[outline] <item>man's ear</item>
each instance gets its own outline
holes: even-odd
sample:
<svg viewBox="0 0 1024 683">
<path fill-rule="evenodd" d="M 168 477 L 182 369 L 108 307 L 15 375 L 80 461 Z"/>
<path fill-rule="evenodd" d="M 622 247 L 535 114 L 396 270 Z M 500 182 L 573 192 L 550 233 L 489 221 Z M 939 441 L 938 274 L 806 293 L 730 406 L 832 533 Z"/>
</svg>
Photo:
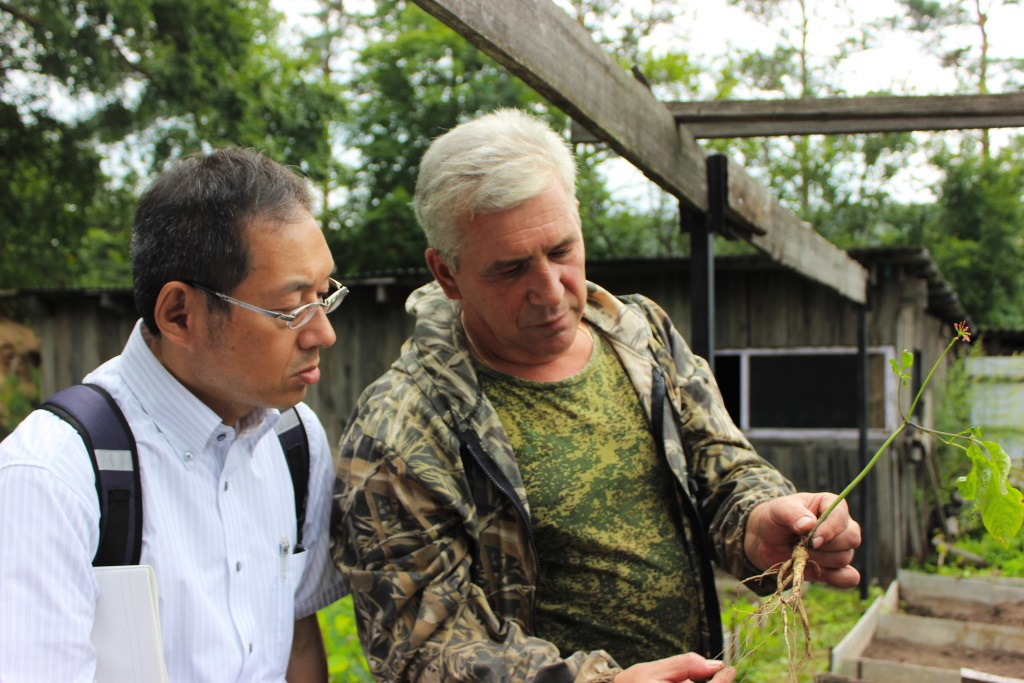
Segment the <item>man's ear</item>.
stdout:
<svg viewBox="0 0 1024 683">
<path fill-rule="evenodd" d="M 191 337 L 196 333 L 196 313 L 201 305 L 205 311 L 204 293 L 180 281 L 173 281 L 165 284 L 158 295 L 154 311 L 155 321 L 162 337 L 180 346 L 189 346 Z"/>
<path fill-rule="evenodd" d="M 453 271 L 444 260 L 439 252 L 432 247 L 428 247 L 425 253 L 425 257 L 430 270 L 448 298 L 454 300 L 461 300 L 462 296 L 459 288 L 453 276 Z"/>
</svg>

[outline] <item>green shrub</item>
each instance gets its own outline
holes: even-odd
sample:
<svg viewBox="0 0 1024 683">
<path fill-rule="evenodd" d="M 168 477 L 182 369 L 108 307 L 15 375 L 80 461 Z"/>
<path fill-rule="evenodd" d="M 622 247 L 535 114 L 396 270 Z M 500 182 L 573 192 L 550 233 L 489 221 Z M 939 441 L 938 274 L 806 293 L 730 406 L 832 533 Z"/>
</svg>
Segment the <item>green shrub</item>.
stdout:
<svg viewBox="0 0 1024 683">
<path fill-rule="evenodd" d="M 40 373 L 38 369 L 32 369 L 27 381 L 15 373 L 5 376 L 0 384 L 0 439 L 4 438 L 30 413 L 34 410 L 39 401 L 39 387 Z"/>
</svg>

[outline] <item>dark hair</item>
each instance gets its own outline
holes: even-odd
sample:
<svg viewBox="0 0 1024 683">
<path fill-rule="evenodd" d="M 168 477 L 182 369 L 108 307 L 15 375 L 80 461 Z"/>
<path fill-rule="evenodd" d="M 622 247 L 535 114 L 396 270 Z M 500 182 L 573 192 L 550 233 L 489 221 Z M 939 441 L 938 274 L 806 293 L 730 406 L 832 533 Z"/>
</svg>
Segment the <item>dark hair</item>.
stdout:
<svg viewBox="0 0 1024 683">
<path fill-rule="evenodd" d="M 275 222 L 280 225 L 292 221 L 300 211 L 314 212 L 314 195 L 309 183 L 301 176 L 252 149 L 229 148 L 185 157 L 159 176 L 141 197 L 133 225 L 130 250 L 136 307 L 152 334 L 160 334 L 153 316 L 158 295 L 165 283 L 177 280 L 198 283 L 217 291 L 230 294 L 251 271 L 251 255 L 246 230 L 255 220 Z M 227 308 L 218 298 L 208 297 L 211 306 Z"/>
</svg>

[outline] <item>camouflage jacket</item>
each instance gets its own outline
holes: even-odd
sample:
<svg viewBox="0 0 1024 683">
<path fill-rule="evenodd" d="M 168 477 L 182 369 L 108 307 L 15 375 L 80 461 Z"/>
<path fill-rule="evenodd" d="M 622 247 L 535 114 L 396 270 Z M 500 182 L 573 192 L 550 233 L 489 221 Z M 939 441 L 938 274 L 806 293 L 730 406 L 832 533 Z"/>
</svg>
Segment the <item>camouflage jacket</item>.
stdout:
<svg viewBox="0 0 1024 683">
<path fill-rule="evenodd" d="M 410 295 L 406 309 L 418 318 L 415 329 L 390 371 L 364 391 L 342 438 L 332 528 L 335 561 L 351 583 L 361 641 L 373 674 L 381 681 L 573 681 L 577 683 L 611 680 L 620 669 L 604 651 L 578 652 L 563 659 L 555 645 L 532 636 L 534 586 L 538 572 L 526 494 L 506 435 L 492 406 L 480 390 L 459 320 L 459 308 L 433 282 Z M 758 455 L 730 419 L 706 362 L 693 354 L 661 308 L 639 295 L 618 298 L 589 283 L 586 320 L 610 342 L 638 393 L 661 451 L 679 480 L 678 493 L 694 565 L 702 568 L 705 654 L 720 655 L 721 627 L 709 556 L 741 579 L 758 573 L 742 552 L 748 510 L 763 500 L 792 492 L 792 485 Z"/>
</svg>

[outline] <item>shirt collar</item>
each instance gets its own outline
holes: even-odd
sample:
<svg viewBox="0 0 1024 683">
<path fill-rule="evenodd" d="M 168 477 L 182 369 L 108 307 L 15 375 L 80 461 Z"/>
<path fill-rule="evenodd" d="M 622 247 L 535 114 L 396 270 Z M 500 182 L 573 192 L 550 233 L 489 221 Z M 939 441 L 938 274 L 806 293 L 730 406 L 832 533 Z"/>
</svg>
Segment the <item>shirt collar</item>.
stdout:
<svg viewBox="0 0 1024 683">
<path fill-rule="evenodd" d="M 122 353 L 120 370 L 125 382 L 139 401 L 143 409 L 166 437 L 176 453 L 184 459 L 188 453 L 199 453 L 223 426 L 220 417 L 176 379 L 160 362 L 152 352 L 144 339 L 141 319 L 136 324 Z M 272 409 L 258 409 L 247 415 L 239 422 L 236 439 L 250 439 L 254 445 L 275 425 L 280 416 L 279 411 Z"/>
</svg>

